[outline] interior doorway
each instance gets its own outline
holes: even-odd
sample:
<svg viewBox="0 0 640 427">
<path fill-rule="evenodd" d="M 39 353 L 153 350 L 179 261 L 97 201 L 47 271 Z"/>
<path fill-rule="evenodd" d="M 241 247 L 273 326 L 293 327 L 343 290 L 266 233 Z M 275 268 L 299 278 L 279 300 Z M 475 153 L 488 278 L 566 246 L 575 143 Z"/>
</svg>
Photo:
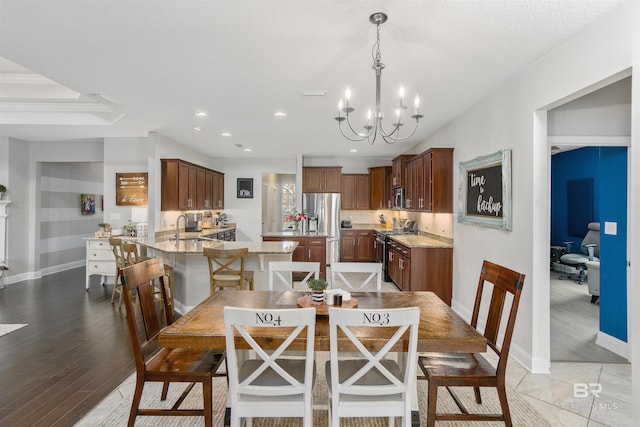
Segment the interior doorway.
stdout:
<svg viewBox="0 0 640 427">
<path fill-rule="evenodd" d="M 627 362 L 627 238 L 628 170 L 627 147 L 630 143 L 631 127 L 631 78 L 627 77 L 553 109 L 547 112 L 547 135 L 551 153 L 550 242 L 552 246 L 561 246 L 567 241 L 574 241 L 574 252 L 578 252 L 589 221 L 600 224 L 600 258 L 583 284 L 570 280 L 559 280 L 560 272 L 551 271 L 549 280 L 550 302 L 550 360 L 558 361 Z M 593 191 L 590 195 L 585 186 L 577 190 L 576 182 L 590 181 Z M 593 304 L 591 294 L 600 293 L 599 305 Z M 589 289 L 589 278 L 594 285 L 599 277 L 598 290 Z M 576 225 L 584 230 L 582 234 L 568 229 Z"/>
<path fill-rule="evenodd" d="M 286 174 L 264 173 L 262 179 L 262 233 L 279 232 L 286 231 L 287 227 L 286 218 L 287 214 L 295 210 L 297 201 L 296 194 L 296 174 Z"/>
</svg>

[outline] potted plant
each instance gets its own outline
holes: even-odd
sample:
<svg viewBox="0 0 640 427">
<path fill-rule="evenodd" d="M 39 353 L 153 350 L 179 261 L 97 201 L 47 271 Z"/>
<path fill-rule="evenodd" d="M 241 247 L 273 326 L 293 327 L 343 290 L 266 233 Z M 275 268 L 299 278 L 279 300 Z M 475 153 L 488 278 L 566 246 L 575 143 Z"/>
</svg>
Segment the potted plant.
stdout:
<svg viewBox="0 0 640 427">
<path fill-rule="evenodd" d="M 312 291 L 311 297 L 314 304 L 322 304 L 325 300 L 325 296 L 324 292 L 328 286 L 328 284 L 325 279 L 320 278 L 315 279 L 310 279 L 307 283 L 307 285 Z"/>
<path fill-rule="evenodd" d="M 0 184 L 0 200 L 4 199 L 5 195 L 5 194 L 7 190 L 6 186 L 5 186 L 2 184 Z"/>
</svg>

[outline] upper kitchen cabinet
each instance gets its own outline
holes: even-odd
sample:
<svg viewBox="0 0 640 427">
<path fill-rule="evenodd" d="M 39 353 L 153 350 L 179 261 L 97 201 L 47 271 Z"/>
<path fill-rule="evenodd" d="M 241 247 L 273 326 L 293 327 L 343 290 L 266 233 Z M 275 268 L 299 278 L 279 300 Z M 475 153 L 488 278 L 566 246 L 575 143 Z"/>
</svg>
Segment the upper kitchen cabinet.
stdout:
<svg viewBox="0 0 640 427">
<path fill-rule="evenodd" d="M 224 175 L 215 171 L 177 159 L 161 159 L 161 211 L 178 210 L 196 210 L 222 208 L 224 193 Z"/>
<path fill-rule="evenodd" d="M 302 184 L 304 193 L 337 193 L 341 192 L 341 167 L 303 167 L 303 182 Z"/>
<path fill-rule="evenodd" d="M 369 178 L 370 200 L 370 209 L 389 209 L 392 207 L 391 192 L 391 185 L 392 167 L 386 166 L 379 167 L 373 167 L 369 168 Z"/>
<path fill-rule="evenodd" d="M 391 183 L 393 188 L 403 187 L 406 186 L 405 177 L 406 168 L 408 161 L 414 157 L 413 155 L 400 155 L 393 159 L 392 164 L 392 175 L 391 177 L 392 181 Z"/>
<path fill-rule="evenodd" d="M 453 213 L 453 148 L 432 148 L 412 158 L 407 164 L 404 178 L 406 194 L 406 210 L 439 213 Z"/>
<path fill-rule="evenodd" d="M 341 209 L 350 210 L 366 210 L 370 209 L 369 176 L 368 174 L 342 174 Z"/>
</svg>

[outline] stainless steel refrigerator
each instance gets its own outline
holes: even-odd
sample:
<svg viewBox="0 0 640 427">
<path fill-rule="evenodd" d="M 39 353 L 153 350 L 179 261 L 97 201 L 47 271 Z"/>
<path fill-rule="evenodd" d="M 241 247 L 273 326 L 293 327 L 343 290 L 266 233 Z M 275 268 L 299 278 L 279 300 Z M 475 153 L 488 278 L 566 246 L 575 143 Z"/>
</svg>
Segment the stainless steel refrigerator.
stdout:
<svg viewBox="0 0 640 427">
<path fill-rule="evenodd" d="M 334 262 L 338 262 L 340 258 L 340 219 L 341 197 L 340 193 L 303 193 L 303 209 L 306 213 L 308 218 L 317 218 L 317 226 L 318 234 L 327 234 L 327 251 L 326 258 L 328 266 Z"/>
</svg>

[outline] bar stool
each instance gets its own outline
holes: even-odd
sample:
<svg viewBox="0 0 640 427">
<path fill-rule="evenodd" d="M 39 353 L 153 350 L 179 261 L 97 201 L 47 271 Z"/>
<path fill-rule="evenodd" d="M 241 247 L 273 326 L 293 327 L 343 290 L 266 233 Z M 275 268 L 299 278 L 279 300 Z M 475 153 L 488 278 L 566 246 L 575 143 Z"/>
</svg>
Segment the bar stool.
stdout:
<svg viewBox="0 0 640 427">
<path fill-rule="evenodd" d="M 141 256 L 138 251 L 138 244 L 131 242 L 125 242 L 123 245 L 123 249 L 127 265 L 133 265 L 151 259 L 151 258 L 145 256 Z M 169 287 L 171 302 L 171 307 L 174 307 L 174 293 L 173 289 L 174 277 L 174 272 L 172 267 L 164 264 L 164 269 L 165 273 L 169 279 L 168 287 Z M 162 301 L 162 294 L 159 288 L 154 291 L 154 301 Z M 137 313 L 138 302 L 137 295 L 136 297 L 135 307 Z"/>
<path fill-rule="evenodd" d="M 254 271 L 245 271 L 245 258 L 248 254 L 248 248 L 244 248 L 229 250 L 213 248 L 203 248 L 203 254 L 208 260 L 210 276 L 210 288 L 212 295 L 217 289 L 222 289 L 226 287 L 235 287 L 239 289 L 245 289 L 245 282 L 251 291 L 254 287 Z M 239 264 L 239 268 L 233 264 Z"/>
<path fill-rule="evenodd" d="M 109 240 L 115 259 L 116 268 L 116 272 L 113 290 L 111 299 L 111 303 L 114 303 L 116 294 L 120 294 L 119 295 L 118 307 L 122 304 L 122 289 L 121 278 L 122 276 L 121 269 L 126 267 L 130 264 L 127 263 L 127 258 L 124 251 L 122 239 L 118 238 L 111 237 Z"/>
</svg>

